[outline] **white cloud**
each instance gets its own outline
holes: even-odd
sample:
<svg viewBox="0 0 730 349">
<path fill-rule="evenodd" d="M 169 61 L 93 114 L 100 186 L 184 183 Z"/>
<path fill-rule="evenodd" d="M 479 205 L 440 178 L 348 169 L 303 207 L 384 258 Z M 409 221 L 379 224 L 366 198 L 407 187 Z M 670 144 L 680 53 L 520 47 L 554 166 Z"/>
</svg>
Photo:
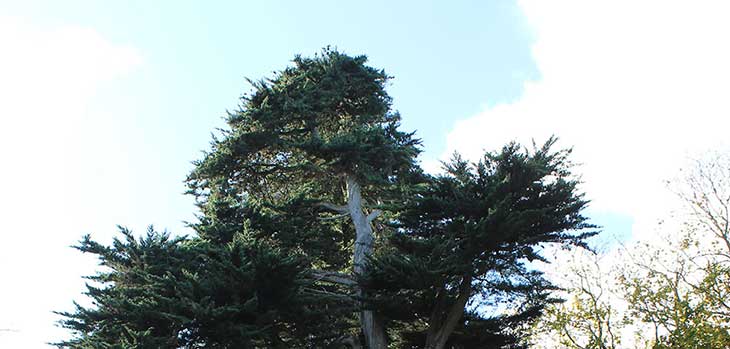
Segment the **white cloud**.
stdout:
<svg viewBox="0 0 730 349">
<path fill-rule="evenodd" d="M 526 83 L 523 97 L 514 102 L 486 108 L 483 112 L 457 123 L 448 136 L 446 156 L 456 150 L 472 158 L 479 156 L 483 149 L 494 149 L 513 139 L 528 144 L 532 137 L 541 142 L 553 133 L 561 138 L 560 146 L 574 146 L 575 159 L 582 164 L 584 189 L 592 200 L 592 209 L 630 215 L 637 220 L 634 231 L 646 229 L 655 217 L 667 211 L 670 198 L 661 181 L 674 175 L 688 155 L 726 143 L 730 114 L 728 99 L 730 76 L 730 47 L 726 44 L 730 26 L 726 16 L 730 11 L 730 4 L 722 1 L 555 1 L 523 0 L 520 4 L 536 37 L 532 51 L 541 75 L 540 80 Z"/>
<path fill-rule="evenodd" d="M 0 348 L 29 348 L 46 347 L 44 342 L 62 339 L 62 330 L 53 327 L 54 316 L 50 311 L 69 309 L 71 299 L 78 299 L 83 283 L 79 276 L 90 273 L 95 263 L 67 247 L 79 238 L 85 229 L 79 226 L 79 220 L 93 221 L 93 213 L 82 214 L 78 208 L 89 203 L 80 203 L 75 198 L 78 189 L 85 187 L 71 165 L 80 146 L 91 148 L 99 145 L 80 143 L 77 136 L 84 124 L 96 122 L 87 115 L 86 110 L 101 85 L 130 72 L 142 62 L 141 56 L 134 48 L 112 44 L 92 29 L 73 26 L 45 27 L 25 22 L 20 18 L 0 16 L 0 126 L 0 158 L 2 162 L 0 181 L 3 185 L 0 207 L 2 242 L 0 248 L 1 285 L 0 294 L 0 328 L 13 331 L 0 331 Z"/>
</svg>

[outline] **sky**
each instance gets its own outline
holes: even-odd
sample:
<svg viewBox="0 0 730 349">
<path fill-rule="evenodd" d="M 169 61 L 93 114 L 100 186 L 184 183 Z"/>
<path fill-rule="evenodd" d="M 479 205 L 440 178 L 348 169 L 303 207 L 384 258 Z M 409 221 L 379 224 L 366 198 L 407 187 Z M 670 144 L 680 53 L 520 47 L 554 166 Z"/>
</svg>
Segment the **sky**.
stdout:
<svg viewBox="0 0 730 349">
<path fill-rule="evenodd" d="M 560 147 L 572 147 L 590 206 L 589 216 L 604 228 L 606 239 L 643 239 L 674 201 L 664 186 L 693 154 L 727 147 L 730 46 L 726 45 L 728 4 L 720 1 L 468 1 L 436 2 L 420 1 L 349 3 L 334 1 L 290 2 L 195 1 L 123 2 L 61 1 L 0 1 L 0 182 L 5 184 L 0 205 L 0 281 L 0 347 L 45 348 L 45 343 L 67 335 L 54 326 L 55 311 L 71 310 L 73 300 L 82 301 L 83 279 L 96 269 L 96 261 L 70 248 L 87 232 L 100 241 L 110 241 L 120 224 L 141 233 L 151 224 L 178 234 L 190 233 L 183 222 L 195 220 L 192 199 L 184 195 L 183 179 L 208 145 L 215 128 L 223 126 L 224 113 L 237 107 L 238 98 L 250 89 L 244 78 L 258 79 L 285 67 L 296 54 L 312 55 L 328 44 L 352 55 L 367 54 L 371 63 L 394 77 L 389 89 L 406 130 L 415 130 L 424 142 L 423 166 L 437 172 L 439 162 L 457 151 L 473 160 L 513 139 L 528 144 L 557 134 Z"/>
</svg>

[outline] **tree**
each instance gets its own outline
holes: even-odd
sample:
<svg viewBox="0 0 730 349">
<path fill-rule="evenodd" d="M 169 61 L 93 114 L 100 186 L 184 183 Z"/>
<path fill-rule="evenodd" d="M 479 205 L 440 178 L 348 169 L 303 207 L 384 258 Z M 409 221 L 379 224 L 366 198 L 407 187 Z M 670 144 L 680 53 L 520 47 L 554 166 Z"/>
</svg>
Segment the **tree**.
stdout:
<svg viewBox="0 0 730 349">
<path fill-rule="evenodd" d="M 730 159 L 726 155 L 716 154 L 711 157 L 696 161 L 694 167 L 685 172 L 685 177 L 673 184 L 673 188 L 683 202 L 689 214 L 683 221 L 683 232 L 668 248 L 652 248 L 647 246 L 639 255 L 633 254 L 633 268 L 628 268 L 620 278 L 627 291 L 627 299 L 633 315 L 654 326 L 653 348 L 717 348 L 730 346 L 730 309 L 727 300 L 730 295 L 730 188 Z"/>
<path fill-rule="evenodd" d="M 239 110 L 228 115 L 228 126 L 212 141 L 212 146 L 188 178 L 189 193 L 196 197 L 200 211 L 195 237 L 170 240 L 167 235 L 153 232 L 139 242 L 126 232 L 127 240 L 106 248 L 86 238 L 78 248 L 97 255 L 110 270 L 92 278 L 104 287 L 89 286 L 88 294 L 97 304 L 65 314 L 63 325 L 74 330 L 76 337 L 59 345 L 74 347 L 101 347 L 144 340 L 164 346 L 191 347 L 348 347 L 386 348 L 390 344 L 402 347 L 457 348 L 517 345 L 520 326 L 537 316 L 550 299 L 551 284 L 525 262 L 544 259 L 539 249 L 546 244 L 582 246 L 592 227 L 580 213 L 587 203 L 576 189 L 578 182 L 570 173 L 569 151 L 553 151 L 554 139 L 530 152 L 513 143 L 473 164 L 458 158 L 446 165 L 446 175 L 426 175 L 416 163 L 420 141 L 399 128 L 400 116 L 391 110 L 391 99 L 384 89 L 389 78 L 383 71 L 367 66 L 365 56 L 351 57 L 328 48 L 313 58 L 296 57 L 291 66 L 265 80 L 251 82 L 254 91 L 243 97 Z M 488 307 L 497 308 L 515 304 L 514 310 L 495 317 L 484 315 Z M 165 256 L 133 263 L 140 256 L 152 256 L 154 251 Z M 149 322 L 145 314 L 153 314 L 161 320 Z"/>
<path fill-rule="evenodd" d="M 641 255 L 632 254 L 633 262 L 628 266 L 624 267 L 618 281 L 626 291 L 624 296 L 628 303 L 629 315 L 636 324 L 650 324 L 650 336 L 639 336 L 654 349 L 685 348 L 721 348 L 730 345 L 730 324 L 727 314 L 723 309 L 730 280 L 727 267 L 714 261 L 708 261 L 701 265 L 687 253 L 698 247 L 686 244 L 693 240 L 683 238 L 680 246 L 675 249 L 667 249 L 648 246 L 636 249 Z"/>
<path fill-rule="evenodd" d="M 625 326 L 625 322 L 617 305 L 617 294 L 615 288 L 615 276 L 609 272 L 605 270 L 605 260 L 610 258 L 603 253 L 589 251 L 576 251 L 571 260 L 565 274 L 565 285 L 566 301 L 549 305 L 542 317 L 536 324 L 533 330 L 538 335 L 542 335 L 538 340 L 549 343 L 542 343 L 541 348 L 551 348 L 559 345 L 564 348 L 577 349 L 618 349 L 622 343 L 621 333 Z"/>
<path fill-rule="evenodd" d="M 630 306 L 635 315 L 652 324 L 656 330 L 653 342 L 653 348 L 687 348 L 726 347 L 730 346 L 730 287 L 730 179 L 730 158 L 725 154 L 717 154 L 696 161 L 693 168 L 685 172 L 685 176 L 673 185 L 675 191 L 682 200 L 689 214 L 684 220 L 682 237 L 666 251 L 662 249 L 655 249 L 644 254 L 644 258 L 636 257 L 636 268 L 623 279 L 627 287 Z"/>
<path fill-rule="evenodd" d="M 573 282 L 569 284 L 569 296 L 573 301 L 567 306 L 551 306 L 542 322 L 570 348 L 615 348 L 622 343 L 620 334 L 624 328 L 633 328 L 638 335 L 635 347 L 647 347 L 656 349 L 685 348 L 721 348 L 730 347 L 730 279 L 730 209 L 730 183 L 729 179 L 730 157 L 720 154 L 696 162 L 694 167 L 685 172 L 685 176 L 671 185 L 685 205 L 685 211 L 676 216 L 681 221 L 677 228 L 658 238 L 663 242 L 639 243 L 602 258 L 611 258 L 616 262 L 610 274 L 595 267 L 586 274 L 585 258 L 573 263 L 571 270 L 575 271 Z M 606 284 L 618 284 L 618 291 L 603 292 Z"/>
</svg>

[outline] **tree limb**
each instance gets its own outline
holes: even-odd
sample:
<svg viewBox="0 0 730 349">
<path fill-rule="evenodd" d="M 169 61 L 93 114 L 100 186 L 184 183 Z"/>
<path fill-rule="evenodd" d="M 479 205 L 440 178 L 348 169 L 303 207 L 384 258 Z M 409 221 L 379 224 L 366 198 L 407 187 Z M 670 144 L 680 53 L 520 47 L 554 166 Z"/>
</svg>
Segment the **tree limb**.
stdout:
<svg viewBox="0 0 730 349">
<path fill-rule="evenodd" d="M 375 219 L 382 214 L 382 211 L 378 209 L 374 210 L 372 212 L 368 214 L 366 218 L 368 223 L 370 223 Z"/>
<path fill-rule="evenodd" d="M 319 217 L 318 219 L 322 221 L 330 220 L 334 220 L 344 218 L 350 217 L 348 213 L 342 213 L 333 216 L 323 217 Z"/>
<path fill-rule="evenodd" d="M 339 284 L 347 286 L 356 286 L 357 282 L 348 275 L 341 273 L 325 271 L 317 270 L 310 272 L 314 278 L 318 281 L 322 281 Z"/>
<path fill-rule="evenodd" d="M 341 205 L 337 205 L 330 203 L 323 202 L 318 204 L 320 206 L 330 210 L 338 212 L 342 214 L 347 214 L 350 212 L 347 206 Z"/>
<path fill-rule="evenodd" d="M 348 345 L 353 349 L 361 349 L 362 347 L 359 340 L 360 339 L 355 336 L 352 335 L 346 336 L 339 342 L 346 345 Z"/>
</svg>

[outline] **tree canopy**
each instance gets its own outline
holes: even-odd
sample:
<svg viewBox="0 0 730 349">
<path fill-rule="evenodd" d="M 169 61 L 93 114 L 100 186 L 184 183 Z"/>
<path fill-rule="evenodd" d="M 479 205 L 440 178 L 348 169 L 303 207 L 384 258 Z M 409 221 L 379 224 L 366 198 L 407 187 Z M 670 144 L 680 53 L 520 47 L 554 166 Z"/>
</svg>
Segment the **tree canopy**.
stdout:
<svg viewBox="0 0 730 349">
<path fill-rule="evenodd" d="M 582 213 L 587 204 L 571 171 L 570 150 L 554 150 L 555 139 L 529 149 L 513 142 L 472 164 L 456 155 L 439 176 L 423 172 L 417 161 L 421 143 L 413 133 L 400 130 L 400 119 L 385 88 L 390 78 L 384 71 L 369 67 L 365 56 L 351 56 L 327 48 L 312 58 L 296 56 L 292 65 L 266 79 L 250 82 L 254 90 L 241 98 L 240 109 L 227 115 L 228 128 L 221 130 L 187 179 L 188 192 L 196 198 L 200 213 L 192 236 L 175 238 L 152 229 L 140 239 L 127 230 L 109 247 L 84 237 L 77 249 L 97 255 L 104 270 L 91 277 L 87 293 L 94 305 L 63 313 L 62 325 L 73 331 L 73 337 L 56 345 L 74 348 L 178 347 L 195 348 L 486 348 L 521 347 L 525 327 L 552 301 L 553 286 L 530 262 L 547 260 L 541 252 L 547 244 L 584 247 L 586 238 L 596 233 Z"/>
</svg>

